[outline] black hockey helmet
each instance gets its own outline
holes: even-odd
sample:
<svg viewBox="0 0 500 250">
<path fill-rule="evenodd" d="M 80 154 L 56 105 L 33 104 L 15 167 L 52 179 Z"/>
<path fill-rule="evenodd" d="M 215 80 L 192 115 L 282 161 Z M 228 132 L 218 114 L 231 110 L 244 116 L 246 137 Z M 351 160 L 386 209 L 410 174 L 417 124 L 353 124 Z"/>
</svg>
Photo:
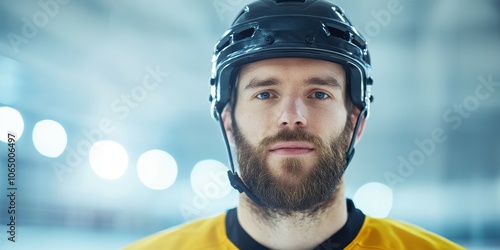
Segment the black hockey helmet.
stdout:
<svg viewBox="0 0 500 250">
<path fill-rule="evenodd" d="M 292 57 L 320 59 L 337 63 L 344 66 L 346 70 L 348 93 L 354 105 L 361 110 L 365 110 L 365 117 L 369 112 L 369 108 L 372 97 L 370 90 L 372 83 L 370 58 L 365 39 L 361 35 L 351 24 L 341 8 L 325 0 L 258 0 L 244 7 L 242 11 L 238 14 L 231 26 L 216 44 L 212 61 L 212 75 L 210 81 L 211 89 L 210 100 L 212 104 L 212 113 L 216 121 L 230 99 L 232 90 L 235 86 L 238 73 L 242 65 L 253 62 L 266 59 Z"/>
</svg>

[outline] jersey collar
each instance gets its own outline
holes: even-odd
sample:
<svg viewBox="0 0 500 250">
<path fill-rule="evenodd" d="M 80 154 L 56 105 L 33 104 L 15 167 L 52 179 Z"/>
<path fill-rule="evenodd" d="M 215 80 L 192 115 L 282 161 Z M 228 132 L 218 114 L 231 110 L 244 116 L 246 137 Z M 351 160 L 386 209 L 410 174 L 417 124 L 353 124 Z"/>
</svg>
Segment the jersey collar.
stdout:
<svg viewBox="0 0 500 250">
<path fill-rule="evenodd" d="M 348 218 L 346 224 L 337 232 L 314 249 L 314 250 L 327 249 L 343 249 L 350 243 L 351 243 L 359 232 L 365 219 L 365 216 L 361 210 L 357 209 L 351 199 L 347 199 Z M 269 249 L 253 239 L 241 226 L 237 218 L 237 209 L 234 208 L 227 211 L 226 218 L 225 217 L 226 234 L 230 241 L 240 249 L 244 250 L 248 249 L 254 250 Z"/>
</svg>

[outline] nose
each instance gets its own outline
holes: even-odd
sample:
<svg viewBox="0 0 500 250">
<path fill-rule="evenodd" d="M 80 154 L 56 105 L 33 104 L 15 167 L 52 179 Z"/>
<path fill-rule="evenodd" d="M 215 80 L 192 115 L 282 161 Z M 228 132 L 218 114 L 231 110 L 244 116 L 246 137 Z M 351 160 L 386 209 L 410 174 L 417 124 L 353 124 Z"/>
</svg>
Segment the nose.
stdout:
<svg viewBox="0 0 500 250">
<path fill-rule="evenodd" d="M 287 128 L 293 129 L 297 127 L 304 127 L 307 125 L 306 112 L 306 107 L 304 102 L 299 98 L 294 98 L 290 97 L 283 100 L 283 104 L 280 112 L 281 112 L 278 122 L 280 128 L 284 128 L 289 127 Z"/>
</svg>

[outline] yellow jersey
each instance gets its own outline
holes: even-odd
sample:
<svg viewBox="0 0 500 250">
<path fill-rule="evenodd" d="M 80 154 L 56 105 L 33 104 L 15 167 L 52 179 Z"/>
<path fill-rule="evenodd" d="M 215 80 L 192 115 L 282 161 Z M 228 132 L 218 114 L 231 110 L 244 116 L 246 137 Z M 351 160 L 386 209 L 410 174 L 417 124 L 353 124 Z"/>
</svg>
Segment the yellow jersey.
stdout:
<svg viewBox="0 0 500 250">
<path fill-rule="evenodd" d="M 396 249 L 400 250 L 407 249 L 466 249 L 443 237 L 409 224 L 387 218 L 379 219 L 364 215 L 360 210 L 355 208 L 353 202 L 348 199 L 347 204 L 349 214 L 347 222 L 340 230 L 313 250 L 330 249 L 369 250 Z M 160 232 L 127 246 L 126 250 L 146 249 L 157 250 L 164 249 L 187 250 L 226 250 L 247 249 L 251 250 L 268 249 L 251 238 L 243 229 L 237 220 L 236 207 L 222 214 L 215 217 L 202 219 Z"/>
</svg>

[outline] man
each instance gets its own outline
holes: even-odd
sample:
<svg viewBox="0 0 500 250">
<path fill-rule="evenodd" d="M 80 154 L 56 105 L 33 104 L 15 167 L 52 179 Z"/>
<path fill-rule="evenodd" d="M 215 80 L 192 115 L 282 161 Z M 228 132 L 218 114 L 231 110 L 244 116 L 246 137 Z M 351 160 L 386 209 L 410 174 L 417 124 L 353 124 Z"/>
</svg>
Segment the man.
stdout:
<svg viewBox="0 0 500 250">
<path fill-rule="evenodd" d="M 221 126 L 228 151 L 232 169 L 228 174 L 232 186 L 241 193 L 238 207 L 216 217 L 196 221 L 149 237 L 131 245 L 128 249 L 464 249 L 442 237 L 410 225 L 392 220 L 371 218 L 355 208 L 353 202 L 344 196 L 343 174 L 354 153 L 354 144 L 362 134 L 372 98 L 370 90 L 372 84 L 370 59 L 365 40 L 351 25 L 341 8 L 322 0 L 261 0 L 246 6 L 216 46 L 213 62 L 211 102 L 214 116 Z M 235 170 L 229 144 L 235 147 L 241 178 Z"/>
</svg>

